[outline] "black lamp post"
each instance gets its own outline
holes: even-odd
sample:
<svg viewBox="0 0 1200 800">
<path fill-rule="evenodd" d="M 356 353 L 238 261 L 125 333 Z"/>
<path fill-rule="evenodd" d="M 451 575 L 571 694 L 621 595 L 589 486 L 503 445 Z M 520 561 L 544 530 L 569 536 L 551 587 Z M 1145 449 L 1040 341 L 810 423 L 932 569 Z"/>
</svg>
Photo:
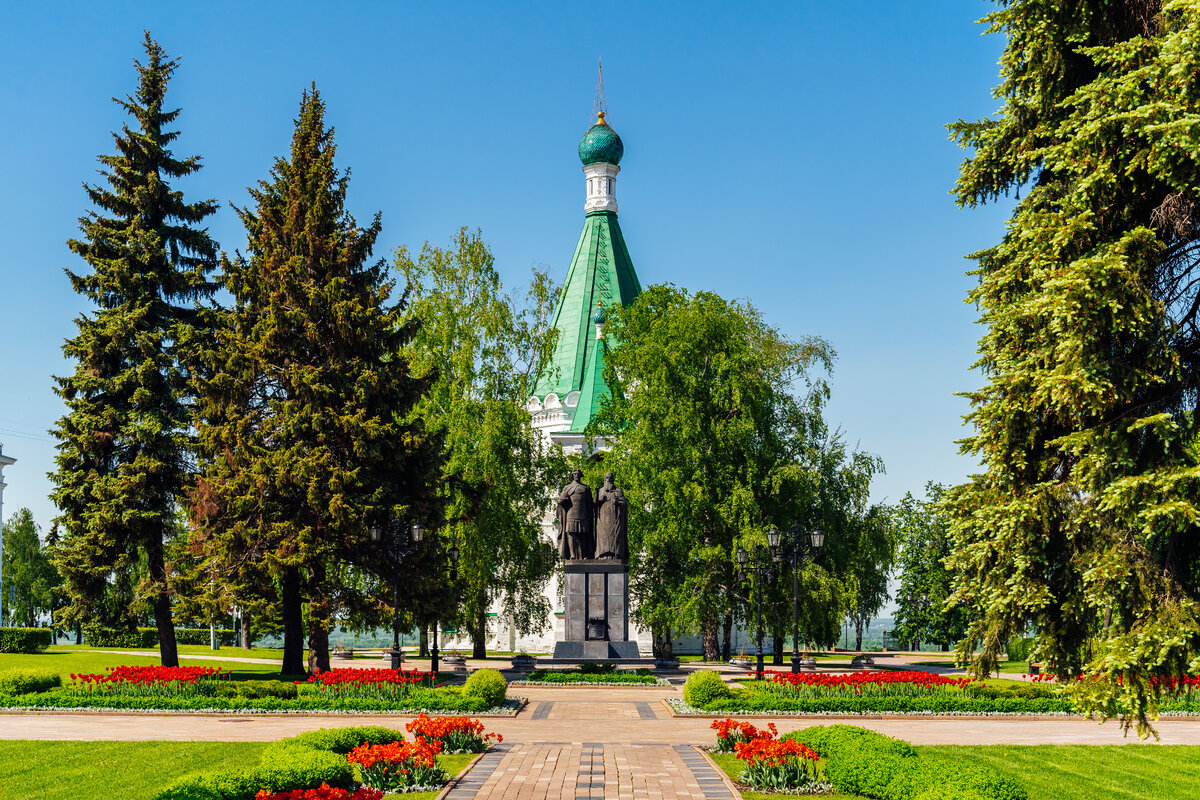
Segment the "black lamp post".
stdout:
<svg viewBox="0 0 1200 800">
<path fill-rule="evenodd" d="M 788 562 L 792 568 L 793 622 L 792 630 L 793 648 L 791 659 L 791 672 L 795 673 L 799 671 L 801 662 L 798 646 L 798 574 L 800 567 L 817 557 L 824 545 L 825 533 L 819 528 L 813 528 L 806 543 L 802 538 L 802 527 L 798 524 L 791 527 L 792 541 L 788 547 L 773 546 L 775 561 L 779 563 Z M 778 531 L 773 531 L 768 536 L 770 540 L 774 534 L 774 542 L 779 542 L 781 537 Z"/>
<path fill-rule="evenodd" d="M 763 650 L 763 632 L 762 597 L 764 581 L 773 582 L 775 575 L 775 570 L 771 553 L 778 544 L 779 532 L 773 530 L 768 535 L 769 542 L 773 542 L 771 550 L 761 544 L 755 546 L 753 553 L 748 552 L 744 547 L 739 546 L 736 552 L 736 559 L 739 566 L 738 583 L 745 582 L 749 574 L 754 576 L 757 589 L 756 619 L 757 623 L 756 638 L 756 661 L 757 671 L 760 675 L 764 671 Z"/>
<path fill-rule="evenodd" d="M 400 566 L 407 557 L 418 551 L 425 537 L 425 529 L 419 521 L 392 519 L 382 525 L 374 524 L 368 529 L 371 543 L 379 545 L 388 558 L 393 574 L 393 647 L 390 654 L 392 670 L 401 670 L 402 658 L 399 636 L 400 625 L 399 618 L 399 598 Z"/>
<path fill-rule="evenodd" d="M 431 672 L 435 675 L 439 672 L 438 629 L 439 625 L 435 618 L 433 629 L 432 646 L 430 651 L 431 659 Z M 451 566 L 451 582 L 454 583 L 458 581 L 457 564 L 460 554 L 459 549 L 455 546 L 451 546 L 447 552 L 447 556 Z"/>
</svg>

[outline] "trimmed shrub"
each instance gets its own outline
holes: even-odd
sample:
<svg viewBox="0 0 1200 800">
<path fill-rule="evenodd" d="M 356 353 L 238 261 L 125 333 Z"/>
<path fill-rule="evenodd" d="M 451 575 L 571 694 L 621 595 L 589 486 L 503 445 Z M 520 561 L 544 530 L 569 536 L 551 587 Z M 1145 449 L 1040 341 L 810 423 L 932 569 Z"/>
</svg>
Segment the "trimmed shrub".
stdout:
<svg viewBox="0 0 1200 800">
<path fill-rule="evenodd" d="M 156 628 L 143 627 L 132 630 L 115 629 L 96 627 L 83 627 L 85 643 L 93 647 L 146 648 L 158 647 L 158 633 Z M 206 628 L 175 628 L 176 644 L 210 644 L 210 630 Z M 228 629 L 218 629 L 216 633 L 219 644 L 223 646 L 232 646 L 235 640 L 235 631 Z"/>
<path fill-rule="evenodd" d="M 691 672 L 685 681 L 683 688 L 683 697 L 686 704 L 694 708 L 705 709 L 714 703 L 732 698 L 732 692 L 716 672 L 705 670 Z"/>
<path fill-rule="evenodd" d="M 49 670 L 33 668 L 16 668 L 0 672 L 0 694 L 9 695 L 18 695 L 44 692 L 54 688 L 62 687 L 61 675 Z"/>
<path fill-rule="evenodd" d="M 781 739 L 792 739 L 812 747 L 825 762 L 825 777 L 840 792 L 885 800 L 1027 800 L 1027 792 L 1012 780 L 1001 776 L 989 767 L 969 762 L 952 762 L 920 757 L 910 744 L 866 729 L 845 725 L 817 726 L 787 734 Z"/>
<path fill-rule="evenodd" d="M 52 638 L 52 630 L 47 628 L 30 628 L 0 627 L 0 652 L 29 654 L 42 652 L 50 645 Z"/>
<path fill-rule="evenodd" d="M 319 787 L 322 783 L 341 788 L 349 787 L 354 779 L 353 767 L 343 756 L 362 743 L 381 744 L 404 740 L 398 731 L 377 726 L 358 726 L 338 729 L 322 729 L 283 739 L 265 747 L 259 767 L 232 771 L 215 771 L 182 778 L 154 796 L 154 800 L 252 800 L 260 789 L 276 792 Z"/>
<path fill-rule="evenodd" d="M 499 671 L 489 668 L 475 670 L 467 679 L 464 685 L 463 692 L 464 697 L 472 697 L 479 698 L 488 703 L 488 707 L 500 706 L 506 698 L 507 683 Z"/>
<path fill-rule="evenodd" d="M 224 697 L 240 697 L 250 699 L 257 699 L 271 697 L 286 699 L 296 699 L 298 695 L 298 689 L 295 683 L 275 680 L 249 680 L 245 681 L 227 681 L 220 684 L 217 690 L 217 696 Z"/>
</svg>

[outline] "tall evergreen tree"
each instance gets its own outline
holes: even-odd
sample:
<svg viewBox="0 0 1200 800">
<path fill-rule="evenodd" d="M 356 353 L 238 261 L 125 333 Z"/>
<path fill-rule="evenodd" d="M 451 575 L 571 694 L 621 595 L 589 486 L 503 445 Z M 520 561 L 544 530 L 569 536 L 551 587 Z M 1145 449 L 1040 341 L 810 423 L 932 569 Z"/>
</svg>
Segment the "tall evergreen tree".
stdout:
<svg viewBox="0 0 1200 800">
<path fill-rule="evenodd" d="M 64 619 L 73 626 L 95 621 L 112 577 L 127 571 L 144 553 L 149 578 L 136 588 L 140 598 L 151 600 L 164 666 L 177 664 L 165 540 L 173 527 L 178 500 L 193 479 L 188 432 L 192 411 L 188 387 L 198 341 L 203 335 L 196 325 L 202 312 L 197 304 L 215 291 L 209 275 L 216 263 L 216 248 L 205 229 L 196 227 L 218 207 L 210 200 L 188 204 L 168 181 L 194 173 L 202 166 L 199 157 L 176 159 L 168 147 L 180 134 L 166 129 L 178 118 L 179 109 L 165 110 L 167 84 L 179 63 L 145 33 L 146 63 L 135 62 L 139 77 L 137 92 L 123 100 L 113 98 L 136 122 L 113 134 L 117 153 L 99 157 L 107 186 L 84 185 L 91 202 L 100 209 L 79 219 L 84 238 L 67 243 L 92 268 L 83 275 L 68 271 L 73 288 L 98 308 L 76 319 L 78 333 L 66 342 L 63 352 L 77 363 L 73 374 L 56 380 L 68 410 L 53 430 L 58 440 L 53 498 L 61 512 L 62 538 L 55 551 L 70 602 Z"/>
<path fill-rule="evenodd" d="M 1032 625 L 1037 631 L 1037 654 L 1063 679 L 1088 676 L 1071 687 L 1081 708 L 1133 722 L 1144 734 L 1169 676 L 1200 670 L 1200 465 L 1194 445 L 1200 425 L 1200 196 L 1196 179 L 1200 166 L 1195 120 L 1200 111 L 1200 5 L 1152 0 L 1012 0 L 988 17 L 989 30 L 1007 37 L 998 96 L 1004 103 L 997 118 L 950 126 L 958 141 L 974 151 L 963 165 L 957 189 L 959 203 L 973 206 L 1014 190 L 1024 191 L 1001 242 L 977 255 L 979 284 L 969 296 L 984 312 L 979 364 L 988 384 L 970 396 L 975 433 L 964 448 L 981 459 L 985 472 L 946 497 L 956 545 L 951 564 L 962 576 L 957 596 L 983 610 L 961 647 L 982 641 L 979 672 L 991 671 L 1010 634 Z"/>
<path fill-rule="evenodd" d="M 391 305 L 392 284 L 383 262 L 367 263 L 382 225 L 378 213 L 369 227 L 360 228 L 345 208 L 349 176 L 336 170 L 333 131 L 324 126 L 325 105 L 315 87 L 303 93 L 288 158 L 277 158 L 268 178 L 249 191 L 254 205 L 238 210 L 248 235 L 247 255 L 222 260 L 223 282 L 234 301 L 219 326 L 202 395 L 202 445 L 210 461 L 193 495 L 196 546 L 206 555 L 213 586 L 275 586 L 280 594 L 285 642 L 283 672 L 303 673 L 303 602 L 307 602 L 308 667 L 328 669 L 328 633 L 340 611 L 353 606 L 376 582 L 346 579 L 350 563 L 389 574 L 378 553 L 366 545 L 369 524 L 414 514 L 428 522 L 439 514 L 434 487 L 440 463 L 440 444 L 411 413 L 437 374 L 414 377 L 402 352 L 420 324 L 405 313 L 405 301 Z"/>
</svg>

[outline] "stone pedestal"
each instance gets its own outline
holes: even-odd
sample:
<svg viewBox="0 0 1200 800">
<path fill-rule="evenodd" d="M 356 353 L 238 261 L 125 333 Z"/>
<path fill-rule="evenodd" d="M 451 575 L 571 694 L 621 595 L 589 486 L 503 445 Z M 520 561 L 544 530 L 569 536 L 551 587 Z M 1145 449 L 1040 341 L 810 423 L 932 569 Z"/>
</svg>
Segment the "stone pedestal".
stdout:
<svg viewBox="0 0 1200 800">
<path fill-rule="evenodd" d="M 628 610 L 628 565 L 620 562 L 589 560 L 566 560 L 565 564 L 564 587 L 564 640 L 555 643 L 554 659 L 600 660 L 636 658 L 640 656 L 636 641 L 629 641 Z"/>
</svg>

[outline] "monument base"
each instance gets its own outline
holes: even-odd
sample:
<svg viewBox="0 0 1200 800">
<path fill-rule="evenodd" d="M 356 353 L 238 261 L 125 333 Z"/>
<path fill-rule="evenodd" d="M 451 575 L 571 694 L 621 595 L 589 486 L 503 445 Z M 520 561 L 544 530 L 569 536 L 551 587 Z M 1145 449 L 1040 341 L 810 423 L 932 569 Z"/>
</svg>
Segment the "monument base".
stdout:
<svg viewBox="0 0 1200 800">
<path fill-rule="evenodd" d="M 606 560 L 568 560 L 564 566 L 564 640 L 556 642 L 553 659 L 578 661 L 637 659 L 641 656 L 636 641 L 629 641 L 628 618 L 628 564 Z"/>
<path fill-rule="evenodd" d="M 636 641 L 560 641 L 555 643 L 553 660 L 572 661 L 636 660 L 641 658 L 639 649 Z"/>
</svg>

